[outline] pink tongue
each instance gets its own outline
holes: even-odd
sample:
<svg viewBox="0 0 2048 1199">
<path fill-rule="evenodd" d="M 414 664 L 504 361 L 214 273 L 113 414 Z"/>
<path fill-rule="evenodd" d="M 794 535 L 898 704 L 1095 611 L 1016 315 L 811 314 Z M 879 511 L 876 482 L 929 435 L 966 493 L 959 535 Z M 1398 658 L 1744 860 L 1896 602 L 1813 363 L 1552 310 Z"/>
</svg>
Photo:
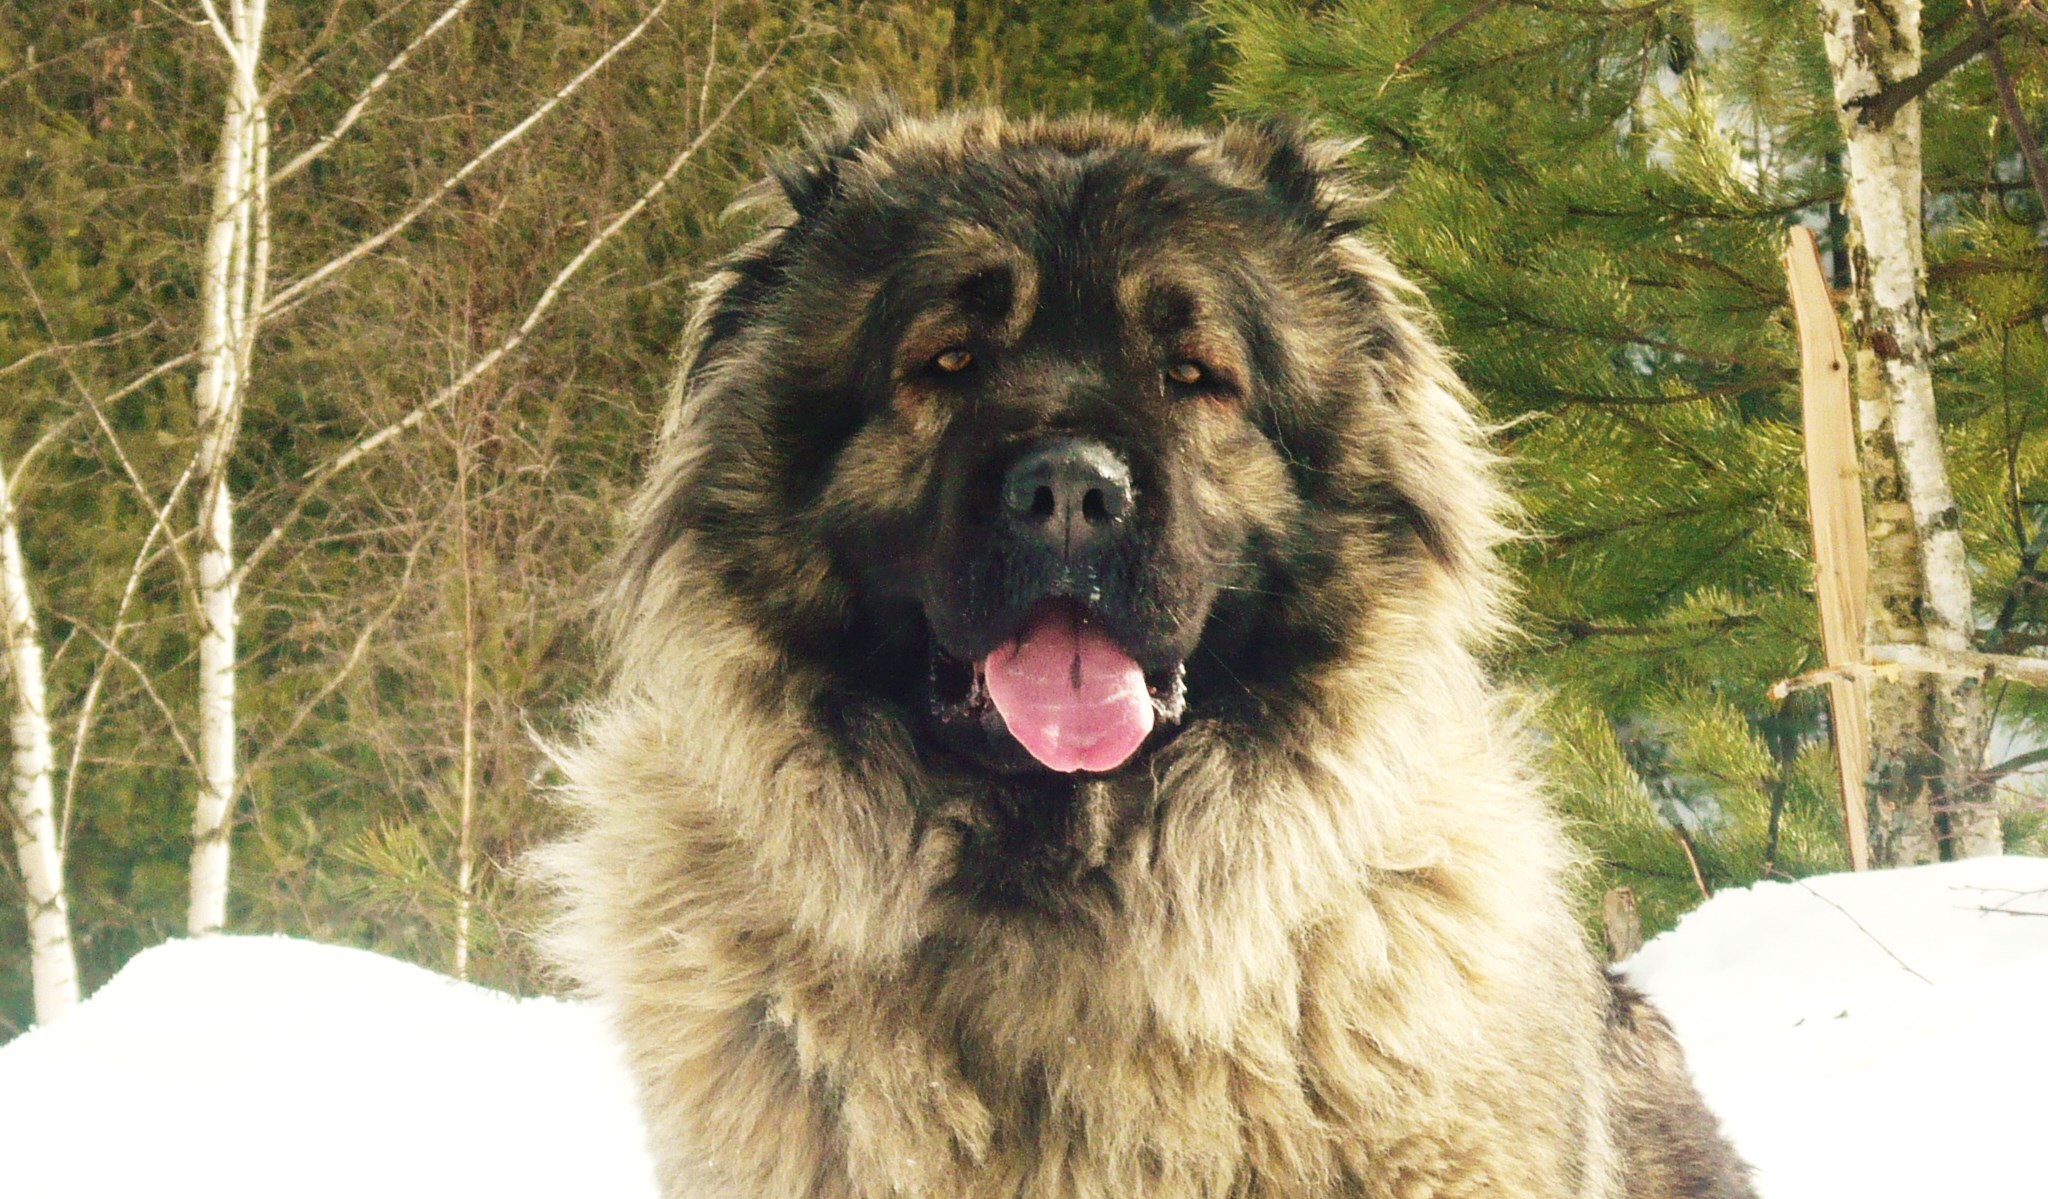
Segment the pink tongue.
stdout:
<svg viewBox="0 0 2048 1199">
<path fill-rule="evenodd" d="M 1075 612 L 1056 607 L 1033 619 L 1015 643 L 992 652 L 982 664 L 988 693 L 1013 737 L 1042 764 L 1055 771 L 1106 771 L 1119 766 L 1135 752 L 1153 728 L 1155 713 L 1140 667 L 1096 627 L 1080 621 Z"/>
</svg>

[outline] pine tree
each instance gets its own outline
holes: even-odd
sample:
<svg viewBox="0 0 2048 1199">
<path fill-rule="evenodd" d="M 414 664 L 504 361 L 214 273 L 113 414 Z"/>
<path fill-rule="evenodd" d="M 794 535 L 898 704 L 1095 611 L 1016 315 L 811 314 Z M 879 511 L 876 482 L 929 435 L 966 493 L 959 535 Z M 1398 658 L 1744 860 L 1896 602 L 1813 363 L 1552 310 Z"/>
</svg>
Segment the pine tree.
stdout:
<svg viewBox="0 0 2048 1199">
<path fill-rule="evenodd" d="M 1209 7 L 1234 54 L 1222 103 L 1235 112 L 1299 114 L 1330 135 L 1359 139 L 1352 161 L 1386 195 L 1372 211 L 1372 233 L 1428 292 L 1465 374 L 1502 426 L 1535 534 L 1518 552 L 1529 641 L 1509 664 L 1543 694 L 1560 799 L 1599 860 L 1598 884 L 1633 886 L 1650 925 L 1663 925 L 1708 888 L 1841 864 L 1822 708 L 1808 694 L 1770 705 L 1768 684 L 1818 665 L 1800 464 L 1796 364 L 1780 258 L 1788 222 L 1813 224 L 1846 286 L 1841 142 L 1816 6 L 1796 0 L 1607 5 L 1347 1 L 1315 6 L 1220 0 Z M 1964 532 L 1993 642 L 2031 636 L 2042 520 L 2042 366 L 2040 219 L 1981 57 L 1968 59 L 1924 96 L 1937 381 Z M 1927 5 L 1929 47 L 1957 45 L 1973 31 L 1964 3 Z M 1992 698 L 2008 730 L 2023 737 L 2042 707 L 2016 689 Z M 2045 79 L 2038 53 L 2015 81 L 2038 128 Z M 2013 43 L 2038 36 L 2014 10 L 1998 18 Z"/>
</svg>

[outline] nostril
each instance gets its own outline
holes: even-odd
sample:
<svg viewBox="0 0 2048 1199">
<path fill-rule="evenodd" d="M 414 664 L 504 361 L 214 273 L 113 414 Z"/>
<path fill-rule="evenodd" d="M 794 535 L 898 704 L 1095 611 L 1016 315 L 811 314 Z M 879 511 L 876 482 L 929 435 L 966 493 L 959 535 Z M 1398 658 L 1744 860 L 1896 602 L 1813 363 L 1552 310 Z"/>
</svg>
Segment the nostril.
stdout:
<svg viewBox="0 0 2048 1199">
<path fill-rule="evenodd" d="M 1054 515 L 1057 506 L 1053 488 L 1043 485 L 1036 489 L 1029 512 L 1031 516 L 1042 519 L 1049 518 Z"/>
<path fill-rule="evenodd" d="M 1083 498 L 1082 511 L 1084 518 L 1093 523 L 1100 523 L 1110 519 L 1106 500 L 1102 490 L 1097 488 L 1088 490 Z"/>
</svg>

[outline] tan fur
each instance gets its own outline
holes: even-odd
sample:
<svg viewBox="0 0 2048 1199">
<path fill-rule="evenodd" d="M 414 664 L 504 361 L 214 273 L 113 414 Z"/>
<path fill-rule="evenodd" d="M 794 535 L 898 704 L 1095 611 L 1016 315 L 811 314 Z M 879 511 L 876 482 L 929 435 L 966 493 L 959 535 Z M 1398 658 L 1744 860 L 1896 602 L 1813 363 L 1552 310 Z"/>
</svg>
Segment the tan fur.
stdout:
<svg viewBox="0 0 2048 1199">
<path fill-rule="evenodd" d="M 1198 721 L 1150 759 L 1149 773 L 1084 783 L 1075 871 L 1100 871 L 1115 896 L 1055 927 L 973 908 L 940 887 L 980 815 L 970 795 L 933 794 L 904 727 L 879 718 L 826 738 L 811 713 L 825 678 L 780 651 L 717 582 L 723 547 L 683 534 L 654 548 L 613 598 L 616 682 L 562 759 L 581 830 L 544 859 L 564 902 L 551 947 L 611 1015 L 641 1086 L 651 1143 L 667 1195 L 743 1199 L 1234 1199 L 1679 1196 L 1678 1182 L 1627 1182 L 1613 1105 L 1642 1099 L 1638 1076 L 1675 1069 L 1607 1036 L 1611 997 L 1570 912 L 1563 882 L 1571 854 L 1528 771 L 1525 734 L 1474 658 L 1498 629 L 1504 587 L 1490 555 L 1502 532 L 1491 463 L 1457 382 L 1413 317 L 1400 315 L 1405 357 L 1375 366 L 1396 404 L 1359 442 L 1397 447 L 1375 469 L 1415 472 L 1445 525 L 1447 561 L 1357 583 L 1385 589 L 1354 658 L 1317 677 L 1315 716 L 1256 741 Z M 1010 137 L 1119 138 L 1150 147 L 1195 146 L 1240 173 L 1258 150 L 1161 127 L 1015 127 L 985 115 L 906 124 L 862 156 L 871 175 L 924 168 Z M 647 495 L 659 496 L 705 451 L 692 407 L 734 359 L 694 373 L 675 395 Z M 1347 239 L 1345 261 L 1397 305 L 1407 292 L 1377 254 Z M 832 580 L 793 558 L 789 588 L 829 605 Z M 712 281 L 703 310 L 715 308 L 729 280 Z M 637 530 L 655 520 L 651 497 L 633 518 Z"/>
</svg>

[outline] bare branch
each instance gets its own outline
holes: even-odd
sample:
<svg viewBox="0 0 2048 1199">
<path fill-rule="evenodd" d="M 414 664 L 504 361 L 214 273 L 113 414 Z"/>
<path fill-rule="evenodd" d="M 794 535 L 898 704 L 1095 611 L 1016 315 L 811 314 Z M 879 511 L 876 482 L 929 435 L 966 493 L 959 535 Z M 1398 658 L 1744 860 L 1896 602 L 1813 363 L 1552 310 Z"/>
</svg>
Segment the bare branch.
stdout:
<svg viewBox="0 0 2048 1199">
<path fill-rule="evenodd" d="M 220 15 L 212 0 L 199 0 L 204 13 L 204 23 L 208 25 L 228 55 L 231 63 L 239 66 L 243 57 L 242 49 Z"/>
<path fill-rule="evenodd" d="M 1932 980 L 1914 968 L 1876 936 L 1842 905 L 1816 889 L 1804 880 L 1795 878 L 1790 880 L 1839 912 L 1867 938 L 1904 970 L 1928 985 L 1934 985 Z"/>
<path fill-rule="evenodd" d="M 564 287 L 613 237 L 652 203 L 762 80 L 798 34 L 793 33 L 785 37 L 728 100 L 709 125 L 704 126 L 639 197 L 590 238 L 572 259 L 556 274 L 514 332 L 464 370 L 459 377 L 395 421 L 355 442 L 327 463 L 308 474 L 304 488 L 286 512 L 243 558 L 237 572 L 237 584 L 280 543 L 285 533 L 328 482 L 395 437 L 411 429 L 462 392 L 522 344 L 558 299 Z"/>
<path fill-rule="evenodd" d="M 1854 109 L 1858 121 L 1875 130 L 1890 123 L 1900 109 L 1922 96 L 1936 84 L 1989 48 L 2012 30 L 2011 20 L 2015 10 L 2001 13 L 1995 23 L 1980 22 L 1978 30 L 1944 52 L 1926 60 L 1916 74 L 1886 84 L 1878 91 L 1847 106 Z"/>
<path fill-rule="evenodd" d="M 1379 93 L 1384 93 L 1387 87 L 1435 48 L 1464 29 L 1502 6 L 1507 0 L 1482 0 L 1478 4 L 1451 21 L 1442 29 L 1426 39 L 1412 51 L 1394 64 L 1386 79 L 1380 84 Z"/>
<path fill-rule="evenodd" d="M 2001 108 L 2011 128 L 2027 173 L 2044 216 L 2048 216 L 2048 167 L 2044 167 L 2039 144 L 2027 123 L 2026 115 L 2020 106 L 2001 50 L 1992 34 L 1994 25 L 1981 0 L 1969 0 L 1969 7 L 1977 23 L 1980 35 L 1989 38 L 1986 45 L 1990 69 Z"/>
<path fill-rule="evenodd" d="M 38 436 L 15 467 L 17 480 L 26 478 L 35 459 L 50 446 L 62 438 L 81 417 L 74 412 L 53 423 Z"/>
<path fill-rule="evenodd" d="M 697 122 L 700 129 L 704 127 L 708 110 L 711 87 L 717 69 L 718 37 L 722 5 L 721 0 L 714 0 L 709 29 L 707 60 L 701 82 L 697 116 Z"/>
<path fill-rule="evenodd" d="M 666 6 L 668 0 L 660 0 L 649 15 L 528 116 L 437 186 L 434 191 L 385 228 L 275 293 L 258 311 L 264 322 L 274 321 L 299 306 L 329 283 L 333 277 L 383 246 L 421 217 L 464 180 L 544 118 L 549 111 L 580 88 L 587 79 L 640 36 Z M 191 364 L 199 355 L 195 349 L 156 364 L 99 400 L 109 405 L 136 392 L 163 375 Z"/>
<path fill-rule="evenodd" d="M 156 689 L 148 671 L 123 652 L 105 636 L 77 617 L 66 617 L 71 624 L 99 644 L 108 656 L 129 670 L 165 721 L 166 728 L 185 761 L 196 773 L 199 768 L 198 758 L 179 727 L 171 709 Z"/>
<path fill-rule="evenodd" d="M 1985 768 L 1978 773 L 1987 780 L 1995 780 L 2048 762 L 2048 748 L 2041 748 L 2018 754 L 2001 762 Z"/>
<path fill-rule="evenodd" d="M 84 694 L 73 726 L 71 751 L 60 806 L 59 830 L 61 839 L 68 841 L 76 787 L 97 701 L 113 661 L 112 653 L 103 653 Z M 128 573 L 108 637 L 109 643 L 117 647 L 128 626 L 127 615 L 153 556 L 152 549 L 156 540 L 167 528 L 168 514 L 174 509 L 196 471 L 196 461 L 190 462 L 174 485 L 163 508 L 146 534 Z M 176 538 L 167 540 L 173 552 L 179 551 Z"/>
<path fill-rule="evenodd" d="M 1957 678 L 2000 679 L 2036 687 L 2048 687 L 2048 659 L 1967 651 L 1938 650 L 1922 644 L 1880 644 L 1867 647 L 1865 661 L 1816 670 L 1779 681 L 1767 692 L 1773 700 L 1781 700 L 1792 691 L 1824 685 L 1837 680 L 1898 681 L 1905 673 Z"/>
<path fill-rule="evenodd" d="M 428 536 L 423 534 L 406 555 L 404 567 L 391 600 L 383 609 L 364 624 L 342 664 L 294 713 L 283 730 L 251 758 L 242 771 L 244 783 L 254 778 L 276 750 L 290 741 L 317 708 L 343 684 L 360 662 L 375 635 L 397 611 L 407 597 L 407 588 Z"/>
<path fill-rule="evenodd" d="M 154 330 L 158 323 L 154 320 L 136 329 L 76 342 L 60 344 L 54 343 L 33 351 L 25 353 L 0 368 L 0 379 L 41 359 L 87 349 L 102 348 L 141 337 Z"/>
<path fill-rule="evenodd" d="M 144 509 L 152 515 L 158 529 L 168 520 L 169 504 L 158 505 L 121 444 L 99 401 L 95 399 L 67 358 L 62 364 L 81 400 L 113 450 L 118 463 Z M 55 343 L 55 331 L 40 292 L 9 246 L 0 245 L 0 254 L 4 254 L 36 311 L 47 336 Z M 191 567 L 179 549 L 178 559 L 188 590 L 191 586 Z"/>
<path fill-rule="evenodd" d="M 361 117 L 374 97 L 405 64 L 410 56 L 465 10 L 473 0 L 456 0 L 380 70 L 359 93 L 351 106 L 328 133 L 269 176 L 269 185 L 276 186 L 301 171 L 334 146 Z"/>
<path fill-rule="evenodd" d="M 450 192 L 538 123 L 623 50 L 632 45 L 665 9 L 669 0 L 658 0 L 647 16 L 527 116 L 448 177 L 391 224 L 279 291 L 261 311 L 267 317 L 297 300 L 388 243 L 436 205 Z"/>
</svg>

